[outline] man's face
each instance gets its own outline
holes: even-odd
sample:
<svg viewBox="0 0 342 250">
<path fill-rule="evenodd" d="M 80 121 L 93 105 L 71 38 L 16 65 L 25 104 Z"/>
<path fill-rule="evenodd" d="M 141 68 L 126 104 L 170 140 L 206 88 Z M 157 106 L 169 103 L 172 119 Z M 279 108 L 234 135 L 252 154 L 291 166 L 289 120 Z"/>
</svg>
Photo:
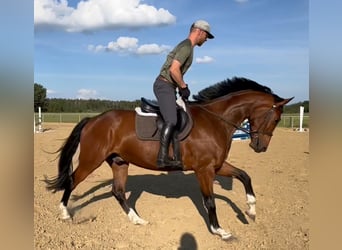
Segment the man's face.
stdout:
<svg viewBox="0 0 342 250">
<path fill-rule="evenodd" d="M 199 29 L 198 38 L 198 40 L 197 45 L 200 46 L 207 41 L 208 35 L 206 31 Z"/>
</svg>

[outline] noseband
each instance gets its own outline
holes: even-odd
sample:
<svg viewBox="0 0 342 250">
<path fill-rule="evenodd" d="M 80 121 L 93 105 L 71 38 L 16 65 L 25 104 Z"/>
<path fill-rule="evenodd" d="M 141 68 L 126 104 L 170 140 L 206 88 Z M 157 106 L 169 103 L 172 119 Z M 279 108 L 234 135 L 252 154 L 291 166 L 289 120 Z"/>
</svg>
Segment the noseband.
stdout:
<svg viewBox="0 0 342 250">
<path fill-rule="evenodd" d="M 264 122 L 263 122 L 258 130 L 255 130 L 251 131 L 248 129 L 244 128 L 240 125 L 237 125 L 218 114 L 209 110 L 202 106 L 198 106 L 202 109 L 211 114 L 217 118 L 234 127 L 238 130 L 240 130 L 248 134 L 252 137 L 254 135 L 258 136 L 260 134 L 264 135 L 273 136 L 273 134 L 272 132 L 264 131 L 259 131 L 270 118 L 271 113 L 275 110 L 277 106 L 273 104 L 272 108 L 265 112 L 266 113 L 259 116 L 265 116 Z"/>
<path fill-rule="evenodd" d="M 268 120 L 269 121 L 271 114 L 275 109 L 277 106 L 274 104 L 271 109 L 269 109 L 266 113 L 261 116 L 264 116 L 265 114 L 265 118 L 264 121 L 259 128 L 259 130 L 251 131 L 248 133 L 252 136 L 254 134 L 258 135 L 259 134 L 267 135 L 271 137 L 273 136 L 273 133 L 272 132 L 264 131 L 265 130 L 260 131 L 259 132 L 260 128 L 264 127 L 264 124 L 267 124 Z"/>
</svg>

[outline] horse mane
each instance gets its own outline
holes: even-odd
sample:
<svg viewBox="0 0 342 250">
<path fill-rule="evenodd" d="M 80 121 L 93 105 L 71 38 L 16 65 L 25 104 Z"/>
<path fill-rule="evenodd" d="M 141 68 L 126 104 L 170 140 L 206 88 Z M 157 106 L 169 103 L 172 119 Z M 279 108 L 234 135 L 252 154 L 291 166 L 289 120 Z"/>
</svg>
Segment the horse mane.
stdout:
<svg viewBox="0 0 342 250">
<path fill-rule="evenodd" d="M 194 100 L 200 103 L 206 102 L 226 95 L 231 93 L 240 91 L 245 90 L 249 90 L 258 91 L 273 95 L 278 101 L 283 99 L 274 94 L 270 88 L 266 86 L 261 85 L 258 83 L 249 79 L 241 77 L 234 77 L 231 79 L 227 79 L 223 81 L 219 82 L 200 91 L 199 91 L 197 95 L 193 95 Z"/>
</svg>

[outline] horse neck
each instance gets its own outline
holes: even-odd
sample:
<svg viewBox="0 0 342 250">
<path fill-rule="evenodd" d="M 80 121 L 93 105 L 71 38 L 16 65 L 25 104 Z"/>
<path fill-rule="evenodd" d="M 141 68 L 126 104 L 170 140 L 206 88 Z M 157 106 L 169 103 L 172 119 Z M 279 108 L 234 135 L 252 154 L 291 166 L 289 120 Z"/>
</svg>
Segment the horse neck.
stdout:
<svg viewBox="0 0 342 250">
<path fill-rule="evenodd" d="M 253 113 L 256 108 L 269 102 L 267 96 L 271 96 L 262 92 L 250 91 L 242 91 L 219 98 L 206 105 L 206 108 L 212 112 L 223 117 L 236 124 L 239 124 L 247 118 L 249 118 L 250 114 Z"/>
</svg>

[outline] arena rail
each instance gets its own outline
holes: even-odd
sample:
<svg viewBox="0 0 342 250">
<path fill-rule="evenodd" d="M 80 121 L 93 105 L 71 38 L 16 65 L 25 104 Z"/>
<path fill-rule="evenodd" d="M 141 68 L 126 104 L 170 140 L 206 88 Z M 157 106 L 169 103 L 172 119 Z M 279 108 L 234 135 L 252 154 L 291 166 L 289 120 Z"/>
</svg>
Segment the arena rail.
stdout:
<svg viewBox="0 0 342 250">
<path fill-rule="evenodd" d="M 77 123 L 85 117 L 90 117 L 100 114 L 98 113 L 46 113 L 42 112 L 41 115 L 41 122 L 42 124 L 47 123 Z M 297 114 L 283 114 L 281 120 L 278 125 L 280 127 L 292 128 L 295 129 L 300 127 L 300 115 L 299 113 Z M 309 122 L 310 118 L 308 114 L 304 114 L 303 116 L 302 125 L 303 128 L 309 128 Z M 39 121 L 39 115 L 37 111 L 34 116 L 35 121 Z"/>
</svg>

